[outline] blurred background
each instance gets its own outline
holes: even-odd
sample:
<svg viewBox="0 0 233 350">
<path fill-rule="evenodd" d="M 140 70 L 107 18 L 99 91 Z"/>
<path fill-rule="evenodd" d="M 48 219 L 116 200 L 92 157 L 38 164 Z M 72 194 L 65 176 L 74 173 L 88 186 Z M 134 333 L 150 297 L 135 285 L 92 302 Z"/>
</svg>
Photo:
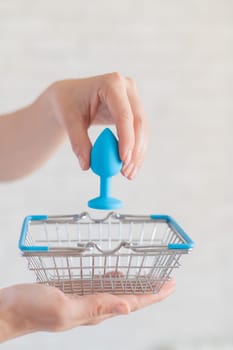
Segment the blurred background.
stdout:
<svg viewBox="0 0 233 350">
<path fill-rule="evenodd" d="M 59 79 L 90 76 L 115 71 L 135 79 L 150 123 L 150 146 L 145 163 L 136 179 L 131 182 L 120 176 L 114 179 L 113 192 L 124 201 L 124 208 L 120 211 L 135 214 L 165 213 L 174 217 L 194 240 L 196 244 L 194 251 L 183 259 L 183 265 L 175 274 L 177 285 L 175 294 L 163 302 L 135 313 L 113 319 L 94 327 L 85 327 L 59 334 L 39 333 L 16 339 L 2 345 L 2 349 L 13 349 L 23 350 L 47 348 L 65 349 L 70 348 L 103 350 L 107 349 L 162 350 L 199 349 L 233 349 L 233 309 L 232 305 L 233 285 L 232 275 L 233 267 L 232 253 L 233 235 L 233 193 L 232 189 L 233 169 L 233 98 L 233 3 L 229 0 L 167 0 L 74 1 L 40 0 L 0 0 L 0 113 L 10 112 L 31 102 L 52 82 Z M 45 166 L 29 177 L 14 183 L 0 183 L 0 230 L 1 234 L 0 255 L 0 287 L 34 280 L 18 250 L 17 243 L 24 216 L 30 214 L 68 214 L 87 210 L 86 201 L 97 194 L 97 178 L 90 171 L 82 173 L 68 141 Z M 94 139 L 98 130 L 93 128 L 89 134 Z"/>
</svg>

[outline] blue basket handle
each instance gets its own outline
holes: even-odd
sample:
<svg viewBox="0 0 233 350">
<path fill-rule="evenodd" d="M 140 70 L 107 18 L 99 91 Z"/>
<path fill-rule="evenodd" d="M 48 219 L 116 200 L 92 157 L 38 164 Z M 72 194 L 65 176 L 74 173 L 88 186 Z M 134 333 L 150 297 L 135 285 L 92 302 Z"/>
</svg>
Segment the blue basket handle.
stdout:
<svg viewBox="0 0 233 350">
<path fill-rule="evenodd" d="M 30 221 L 37 220 L 47 220 L 49 216 L 45 215 L 30 215 L 26 217 L 25 218 L 22 227 L 20 237 L 18 244 L 20 250 L 23 251 L 48 251 L 50 247 L 46 246 L 29 246 L 25 244 L 25 242 L 27 234 Z"/>
</svg>

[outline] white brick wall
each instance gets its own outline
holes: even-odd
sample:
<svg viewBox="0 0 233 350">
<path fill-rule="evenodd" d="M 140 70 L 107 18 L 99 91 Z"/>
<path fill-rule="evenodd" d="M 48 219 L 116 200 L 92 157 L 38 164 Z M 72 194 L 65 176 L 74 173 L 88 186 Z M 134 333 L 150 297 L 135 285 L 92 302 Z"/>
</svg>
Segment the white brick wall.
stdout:
<svg viewBox="0 0 233 350">
<path fill-rule="evenodd" d="M 223 349 L 223 339 L 231 348 L 233 319 L 232 302 L 233 284 L 232 280 L 233 208 L 232 180 L 233 176 L 232 154 L 233 106 L 232 98 L 233 78 L 233 4 L 231 0 L 215 1 L 178 1 L 136 1 L 130 0 L 104 1 L 0 0 L 0 113 L 18 108 L 31 101 L 52 81 L 63 78 L 86 76 L 117 70 L 136 79 L 150 121 L 151 129 L 151 141 L 146 162 L 137 179 L 130 183 L 122 178 L 114 179 L 114 191 L 125 203 L 124 212 L 139 213 L 163 212 L 173 215 L 196 241 L 196 250 L 185 259 L 182 269 L 176 274 L 177 290 L 173 297 L 162 303 L 126 317 L 116 318 L 97 327 L 82 328 L 61 334 L 36 334 L 14 340 L 3 345 L 3 349 L 38 349 L 42 347 L 62 349 L 69 347 L 84 349 L 177 349 L 176 344 L 196 344 L 195 349 L 202 349 L 203 344 L 215 344 L 217 349 Z M 63 146 L 51 161 L 31 177 L 14 183 L 0 185 L 0 226 L 1 230 L 0 261 L 1 270 L 0 281 L 2 286 L 32 279 L 17 249 L 17 241 L 22 219 L 28 213 L 71 213 L 86 209 L 86 201 L 97 192 L 97 179 L 90 173 L 81 173 L 68 144 Z"/>
</svg>

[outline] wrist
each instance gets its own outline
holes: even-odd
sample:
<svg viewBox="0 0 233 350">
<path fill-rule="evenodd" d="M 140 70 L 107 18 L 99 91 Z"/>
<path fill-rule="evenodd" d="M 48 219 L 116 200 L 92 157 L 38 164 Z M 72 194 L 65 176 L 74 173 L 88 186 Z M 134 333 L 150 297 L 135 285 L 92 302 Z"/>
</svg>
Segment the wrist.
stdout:
<svg viewBox="0 0 233 350">
<path fill-rule="evenodd" d="M 59 110 L 57 104 L 56 98 L 55 87 L 53 87 L 57 84 L 55 83 L 51 85 L 30 105 L 32 115 L 38 115 L 38 118 L 43 119 L 45 120 L 46 130 L 50 130 L 51 136 L 52 137 L 60 135 L 61 138 L 63 139 L 66 133 L 65 128 L 59 116 Z"/>
<path fill-rule="evenodd" d="M 20 310 L 20 300 L 17 300 L 17 293 L 14 292 L 14 287 L 8 287 L 0 290 L 0 343 L 9 340 L 18 336 L 37 331 L 27 319 L 22 312 L 24 310 Z"/>
<path fill-rule="evenodd" d="M 39 98 L 38 101 L 41 97 L 42 102 L 47 113 L 47 118 L 51 118 L 51 119 L 57 126 L 59 128 L 64 132 L 65 132 L 65 128 L 63 116 L 64 102 L 64 92 L 62 88 L 62 81 L 58 82 L 55 82 L 50 85 L 43 93 Z"/>
</svg>

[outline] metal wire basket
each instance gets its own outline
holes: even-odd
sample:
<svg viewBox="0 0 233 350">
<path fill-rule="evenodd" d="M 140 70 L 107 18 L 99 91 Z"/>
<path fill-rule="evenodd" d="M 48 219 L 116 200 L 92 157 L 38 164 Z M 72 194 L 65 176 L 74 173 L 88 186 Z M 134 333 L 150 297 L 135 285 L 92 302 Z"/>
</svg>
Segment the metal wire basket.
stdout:
<svg viewBox="0 0 233 350">
<path fill-rule="evenodd" d="M 181 255 L 188 253 L 193 248 L 193 242 L 183 230 L 171 217 L 164 215 L 138 216 L 134 215 L 123 215 L 112 212 L 102 219 L 95 219 L 85 212 L 77 215 L 53 216 L 27 216 L 24 221 L 20 237 L 19 244 L 23 256 L 27 258 L 29 269 L 34 271 L 38 282 L 58 287 L 66 293 L 73 293 L 81 295 L 105 292 L 116 294 L 136 294 L 157 293 L 166 281 L 170 278 L 172 271 L 180 266 L 179 262 Z"/>
</svg>

